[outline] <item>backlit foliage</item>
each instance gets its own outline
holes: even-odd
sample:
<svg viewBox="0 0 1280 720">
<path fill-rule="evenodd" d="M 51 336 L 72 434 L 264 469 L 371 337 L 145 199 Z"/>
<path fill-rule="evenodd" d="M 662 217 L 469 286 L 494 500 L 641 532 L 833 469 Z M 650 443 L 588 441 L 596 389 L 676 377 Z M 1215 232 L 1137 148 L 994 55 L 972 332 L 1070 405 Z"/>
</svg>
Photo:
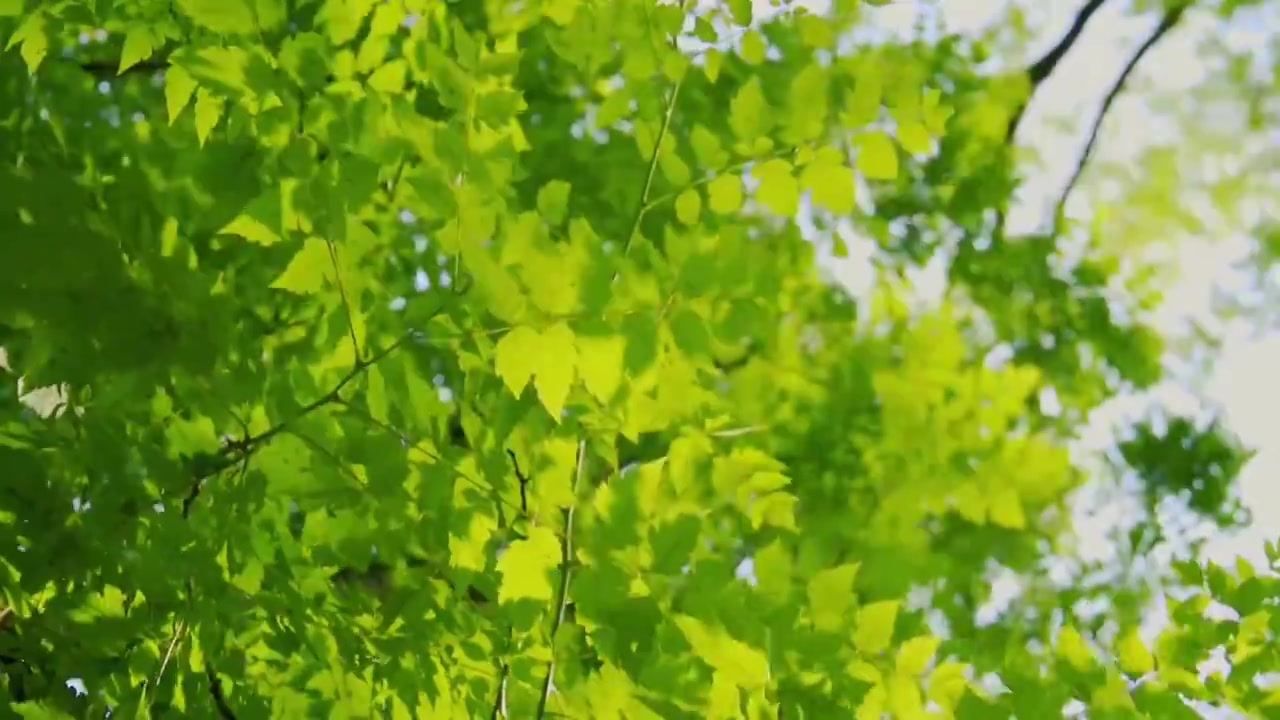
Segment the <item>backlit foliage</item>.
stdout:
<svg viewBox="0 0 1280 720">
<path fill-rule="evenodd" d="M 989 563 L 1031 573 L 1066 526 L 1065 498 L 1082 480 L 1065 447 L 1084 414 L 1122 382 L 1141 387 L 1159 377 L 1157 336 L 1090 293 L 1108 286 L 1107 259 L 1052 268 L 1053 238 L 1003 238 L 986 221 L 1005 206 L 1014 177 L 1004 134 L 1027 89 L 975 71 L 979 48 L 958 40 L 851 48 L 841 37 L 871 20 L 869 5 L 838 0 L 825 17 L 738 0 L 684 5 L 650 0 L 176 0 L 0 2 L 0 300 L 0 341 L 11 380 L 0 394 L 0 620 L 6 712 L 28 717 L 223 717 L 623 718 L 1054 717 L 1073 698 L 1102 716 L 1190 717 L 1181 696 L 1258 709 L 1277 701 L 1251 685 L 1253 670 L 1276 667 L 1277 586 L 1249 568 L 1187 567 L 1206 592 L 1174 607 L 1172 628 L 1150 649 L 1128 627 L 1107 637 L 1048 614 L 975 628 L 972 610 L 987 598 Z M 820 276 L 816 248 L 841 244 L 839 221 L 875 239 L 888 259 L 873 302 L 858 305 Z M 945 247 L 956 256 L 948 300 L 925 312 L 911 311 L 892 266 L 922 262 Z M 1197 680 L 1195 664 L 1224 642 L 1237 665 L 1226 677 Z M 1238 620 L 1204 620 L 1209 597 L 1236 608 Z M 1045 414 L 1036 400 L 1050 386 L 1062 397 L 1062 416 Z M 905 598 L 914 587 L 932 589 L 934 617 Z M 802 235 L 801 216 L 819 227 L 817 243 Z M 997 344 L 1013 349 L 1003 364 L 986 356 Z"/>
</svg>

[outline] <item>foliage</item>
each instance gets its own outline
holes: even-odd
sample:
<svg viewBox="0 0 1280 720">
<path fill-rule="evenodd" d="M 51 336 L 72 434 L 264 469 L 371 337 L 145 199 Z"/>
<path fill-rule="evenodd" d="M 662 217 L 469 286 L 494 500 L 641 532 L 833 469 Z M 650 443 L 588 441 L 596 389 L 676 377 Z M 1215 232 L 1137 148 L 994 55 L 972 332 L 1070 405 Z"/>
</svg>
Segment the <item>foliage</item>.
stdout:
<svg viewBox="0 0 1280 720">
<path fill-rule="evenodd" d="M 867 6 L 840 0 L 822 17 L 788 9 L 764 19 L 744 0 L 699 9 L 650 1 L 207 0 L 40 3 L 0 0 L 0 25 L 11 51 L 0 57 L 0 338 L 13 379 L 0 402 L 2 628 L 7 711 L 23 716 L 404 717 L 963 717 L 1054 716 L 1073 698 L 1100 716 L 1193 717 L 1180 696 L 1273 713 L 1276 700 L 1252 686 L 1253 671 L 1276 665 L 1276 580 L 1246 567 L 1184 566 L 1182 582 L 1203 589 L 1171 610 L 1173 625 L 1151 649 L 1132 631 L 1071 620 L 1072 595 L 1040 589 L 990 627 L 976 625 L 991 563 L 1033 574 L 1067 528 L 1066 500 L 1084 478 L 1065 448 L 1087 413 L 1118 390 L 1159 379 L 1159 336 L 1106 301 L 1119 263 L 1091 239 L 1088 260 L 1062 262 L 1063 227 L 1044 237 L 1008 238 L 999 223 L 1017 178 L 1009 138 L 1044 69 L 993 78 L 977 71 L 986 48 L 960 38 L 848 48 L 840 38 L 871 20 Z M 858 304 L 819 274 L 818 251 L 844 252 L 846 225 L 876 240 L 884 267 L 873 302 Z M 915 311 L 895 273 L 940 253 L 953 256 L 947 301 Z M 1173 487 L 1229 487 L 1240 453 L 1224 440 L 1205 478 L 1161 476 Z M 1201 682 L 1194 666 L 1222 643 L 1234 653 L 1231 673 Z M 1233 620 L 1206 620 L 1209 598 L 1236 609 Z M 1038 398 L 1055 390 L 1064 411 L 1047 412 Z M 903 600 L 918 587 L 933 593 L 925 607 Z"/>
</svg>

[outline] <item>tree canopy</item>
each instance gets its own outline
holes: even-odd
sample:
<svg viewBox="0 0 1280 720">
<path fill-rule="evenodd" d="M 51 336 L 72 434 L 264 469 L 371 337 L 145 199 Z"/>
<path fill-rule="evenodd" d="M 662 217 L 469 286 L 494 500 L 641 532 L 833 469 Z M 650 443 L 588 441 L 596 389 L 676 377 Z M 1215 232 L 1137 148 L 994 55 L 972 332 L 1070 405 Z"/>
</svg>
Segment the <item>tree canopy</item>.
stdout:
<svg viewBox="0 0 1280 720">
<path fill-rule="evenodd" d="M 1006 219 L 1028 163 L 1016 140 L 1028 107 L 1106 1 L 1086 0 L 1042 56 L 992 63 L 1028 43 L 1024 33 L 957 34 L 924 19 L 910 38 L 873 36 L 885 2 L 835 0 L 814 12 L 787 2 L 608 0 L 0 0 L 0 366 L 0 710 L 23 717 L 406 718 L 883 718 L 1201 717 L 1208 704 L 1258 718 L 1280 717 L 1280 693 L 1257 678 L 1280 668 L 1280 582 L 1270 569 L 1197 560 L 1197 538 L 1161 514 L 1171 502 L 1189 520 L 1227 529 L 1245 521 L 1232 482 L 1250 455 L 1223 423 L 1178 416 L 1151 418 L 1117 436 L 1108 471 L 1071 451 L 1091 413 L 1110 398 L 1161 382 L 1174 344 L 1149 318 L 1161 301 L 1161 273 L 1095 211 L 1068 213 L 1108 111 L 1150 49 L 1188 18 L 1224 24 L 1261 4 L 1238 0 L 1148 1 L 1126 10 L 1154 24 L 1087 128 L 1081 162 L 1042 232 L 1015 235 Z M 1117 534 L 1119 562 L 1093 562 L 1073 552 L 1072 503 L 1103 471 L 1130 478 L 1141 512 Z M 1190 223 L 1153 155 L 1128 190 L 1142 222 Z M 872 291 L 855 298 L 830 272 L 855 242 L 872 247 Z M 1255 129 L 1269 126 L 1268 85 L 1237 72 L 1232 81 Z M 921 304 L 914 295 L 918 269 L 941 261 L 946 279 L 940 301 Z M 1022 591 L 991 616 L 993 568 L 1021 577 Z M 1158 547 L 1175 548 L 1178 562 L 1157 569 L 1138 562 Z M 1157 600 L 1167 617 L 1155 637 L 1146 629 Z M 1224 180 L 1218 211 L 1239 214 Z M 1225 652 L 1226 666 L 1208 675 L 1199 664 Z M 1138 200 L 1165 192 L 1159 211 Z"/>
</svg>

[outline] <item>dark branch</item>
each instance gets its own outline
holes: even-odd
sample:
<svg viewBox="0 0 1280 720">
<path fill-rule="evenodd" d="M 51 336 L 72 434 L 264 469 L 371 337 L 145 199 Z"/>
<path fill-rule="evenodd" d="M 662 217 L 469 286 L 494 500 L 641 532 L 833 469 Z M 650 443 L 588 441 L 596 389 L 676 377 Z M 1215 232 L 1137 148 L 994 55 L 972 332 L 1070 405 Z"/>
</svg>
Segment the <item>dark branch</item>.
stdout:
<svg viewBox="0 0 1280 720">
<path fill-rule="evenodd" d="M 125 69 L 123 73 L 119 72 L 119 60 L 90 60 L 80 61 L 75 63 L 82 71 L 98 79 L 108 79 L 114 77 L 136 74 L 161 72 L 168 69 L 169 63 L 167 58 L 152 57 L 153 58 L 137 63 Z"/>
<path fill-rule="evenodd" d="M 236 720 L 236 715 L 230 707 L 225 697 L 220 679 L 211 665 L 206 664 L 206 673 L 209 683 L 209 691 L 215 705 L 220 720 Z"/>
<path fill-rule="evenodd" d="M 1089 0 L 1078 12 L 1066 34 L 1043 56 L 1029 67 L 1026 73 L 1031 86 L 1028 95 L 1014 113 L 1010 120 L 1006 135 L 1006 141 L 1012 144 L 1018 127 L 1037 88 L 1051 76 L 1067 53 L 1080 38 L 1089 20 L 1107 0 Z"/>
<path fill-rule="evenodd" d="M 1091 18 L 1104 4 L 1105 0 L 1090 0 L 1078 12 L 1071 26 L 1060 41 L 1027 71 L 1033 85 L 1037 85 L 1044 81 L 1055 69 L 1057 65 L 1081 35 L 1086 25 Z"/>
<path fill-rule="evenodd" d="M 1025 70 L 1030 87 L 1025 97 L 1011 115 L 1006 131 L 1005 147 L 1011 149 L 1015 143 L 1017 130 L 1034 95 L 1038 89 L 1052 74 L 1069 51 L 1079 39 L 1092 16 L 1102 7 L 1106 0 L 1088 0 L 1084 6 L 1080 8 L 1067 32 L 1047 53 Z M 997 238 L 1003 238 L 1008 207 L 1007 202 L 998 208 L 993 236 Z"/>
<path fill-rule="evenodd" d="M 1074 170 L 1055 206 L 1055 222 L 1060 221 L 1066 203 L 1078 182 L 1096 146 L 1105 117 L 1139 63 L 1152 48 L 1173 29 L 1182 18 L 1187 7 L 1187 4 L 1180 4 L 1166 12 L 1155 29 L 1130 58 L 1103 101 L 1091 127 L 1086 144 L 1078 159 Z"/>
</svg>

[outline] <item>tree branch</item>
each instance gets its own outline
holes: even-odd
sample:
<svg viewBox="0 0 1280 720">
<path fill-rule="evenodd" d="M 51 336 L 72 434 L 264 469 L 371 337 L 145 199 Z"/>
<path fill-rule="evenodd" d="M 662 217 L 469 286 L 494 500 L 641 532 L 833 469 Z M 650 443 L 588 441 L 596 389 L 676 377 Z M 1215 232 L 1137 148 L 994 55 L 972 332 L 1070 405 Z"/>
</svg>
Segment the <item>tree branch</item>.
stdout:
<svg viewBox="0 0 1280 720">
<path fill-rule="evenodd" d="M 206 659 L 206 673 L 209 683 L 209 692 L 214 702 L 217 713 L 220 720 L 236 720 L 236 715 L 227 702 L 220 679 L 210 663 Z"/>
<path fill-rule="evenodd" d="M 499 678 L 499 683 L 493 707 L 490 716 L 490 720 L 497 720 L 506 716 L 506 693 L 507 681 L 510 670 L 508 664 L 502 663 Z"/>
<path fill-rule="evenodd" d="M 1018 127 L 1037 88 L 1050 77 L 1067 53 L 1079 39 L 1092 16 L 1102 7 L 1106 0 L 1088 0 L 1084 6 L 1078 11 L 1070 27 L 1061 39 L 1049 51 L 1025 71 L 1031 85 L 1028 95 L 1017 109 L 1010 121 L 1006 136 L 1007 142 L 1012 143 Z"/>
<path fill-rule="evenodd" d="M 1137 66 L 1146 54 L 1178 24 L 1188 6 L 1185 2 L 1180 4 L 1165 12 L 1158 25 L 1130 58 L 1105 97 L 1093 122 L 1085 145 L 1078 159 L 1074 170 L 1066 184 L 1055 206 L 1055 222 L 1060 222 L 1066 203 L 1082 175 L 1099 139 L 1101 128 L 1112 105 L 1122 91 Z"/>
</svg>

